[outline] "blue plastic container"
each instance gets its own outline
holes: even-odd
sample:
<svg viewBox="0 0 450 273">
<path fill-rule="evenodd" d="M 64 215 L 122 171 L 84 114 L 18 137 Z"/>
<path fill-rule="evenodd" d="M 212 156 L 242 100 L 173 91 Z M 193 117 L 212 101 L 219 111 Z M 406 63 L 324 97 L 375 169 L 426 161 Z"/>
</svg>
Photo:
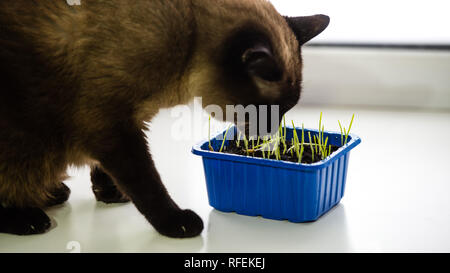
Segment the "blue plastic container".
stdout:
<svg viewBox="0 0 450 273">
<path fill-rule="evenodd" d="M 193 147 L 192 152 L 203 157 L 203 162 L 207 186 L 208 197 L 210 205 L 216 209 L 225 212 L 231 212 L 251 216 L 261 216 L 265 218 L 280 220 L 288 220 L 292 222 L 301 222 L 314 221 L 339 203 L 344 194 L 350 151 L 362 141 L 358 136 L 351 134 L 348 138 L 348 143 L 322 161 L 312 164 L 303 164 L 242 156 L 209 151 L 207 140 Z M 341 146 L 341 133 L 325 132 L 324 136 L 329 138 L 328 143 L 334 145 Z M 225 131 L 210 140 L 215 151 L 219 150 L 222 143 L 217 137 L 224 136 Z M 305 129 L 305 141 L 309 142 L 307 132 L 318 134 L 318 130 Z M 293 128 L 287 126 L 287 140 L 292 138 Z M 228 134 L 236 135 L 236 127 L 230 129 Z M 297 128 L 297 134 L 301 135 L 301 129 Z"/>
</svg>

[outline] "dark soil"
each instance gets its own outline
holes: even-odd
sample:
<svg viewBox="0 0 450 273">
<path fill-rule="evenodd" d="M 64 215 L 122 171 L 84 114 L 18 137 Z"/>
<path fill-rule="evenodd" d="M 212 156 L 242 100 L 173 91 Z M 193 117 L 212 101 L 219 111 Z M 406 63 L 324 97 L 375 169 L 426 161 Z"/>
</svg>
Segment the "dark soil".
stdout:
<svg viewBox="0 0 450 273">
<path fill-rule="evenodd" d="M 237 147 L 236 141 L 229 141 L 225 147 L 223 148 L 223 152 L 226 153 L 247 156 L 261 158 L 263 158 L 263 155 L 261 151 L 250 152 L 248 155 L 244 146 L 244 142 L 240 141 L 239 147 Z M 314 162 L 312 159 L 312 152 L 309 144 L 304 145 L 304 150 L 301 163 L 310 164 L 318 162 L 322 160 L 321 154 L 314 152 Z M 284 146 L 282 143 L 280 147 L 282 152 L 280 153 L 282 161 L 287 161 L 291 162 L 298 163 L 298 158 L 294 150 L 293 153 L 293 157 L 289 151 L 283 154 Z M 331 145 L 331 154 L 340 148 L 337 146 Z M 286 140 L 287 149 L 291 148 L 291 142 Z M 248 144 L 249 146 L 249 150 L 252 150 L 252 144 L 250 140 Z M 271 154 L 269 158 L 272 159 L 276 159 L 275 154 Z M 264 152 L 267 159 L 268 152 Z M 256 147 L 256 140 L 255 145 Z"/>
</svg>

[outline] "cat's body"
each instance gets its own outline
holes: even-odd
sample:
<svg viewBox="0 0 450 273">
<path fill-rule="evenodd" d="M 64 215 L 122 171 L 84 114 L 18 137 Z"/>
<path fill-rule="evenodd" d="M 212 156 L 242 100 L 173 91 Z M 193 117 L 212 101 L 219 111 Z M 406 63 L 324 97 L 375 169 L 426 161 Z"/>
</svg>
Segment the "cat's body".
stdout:
<svg viewBox="0 0 450 273">
<path fill-rule="evenodd" d="M 48 229 L 50 221 L 41 208 L 66 201 L 70 192 L 63 182 L 67 166 L 90 164 L 94 192 L 98 200 L 106 202 L 124 202 L 131 199 L 138 209 L 160 233 L 173 237 L 188 237 L 197 235 L 204 228 L 201 219 L 192 211 L 180 209 L 171 199 L 163 186 L 149 154 L 143 132 L 145 125 L 161 108 L 189 102 L 195 96 L 202 96 L 205 104 L 280 104 L 285 112 L 296 103 L 300 95 L 301 63 L 299 46 L 323 30 L 328 22 L 325 18 L 317 17 L 304 22 L 309 29 L 304 38 L 295 37 L 288 24 L 267 1 L 233 0 L 212 2 L 205 0 L 142 0 L 130 2 L 121 0 L 103 1 L 84 0 L 80 6 L 70 6 L 64 1 L 40 1 L 12 0 L 0 2 L 0 232 L 23 234 L 41 233 Z M 242 62 L 242 55 L 248 51 L 251 57 L 242 72 L 234 67 Z M 267 42 L 265 35 L 272 36 Z"/>
</svg>

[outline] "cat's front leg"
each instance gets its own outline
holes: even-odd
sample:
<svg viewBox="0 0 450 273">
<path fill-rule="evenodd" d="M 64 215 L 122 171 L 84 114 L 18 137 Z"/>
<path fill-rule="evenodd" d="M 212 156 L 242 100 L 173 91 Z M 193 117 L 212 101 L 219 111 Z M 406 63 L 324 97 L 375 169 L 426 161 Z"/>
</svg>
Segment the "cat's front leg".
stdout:
<svg viewBox="0 0 450 273">
<path fill-rule="evenodd" d="M 203 229 L 203 223 L 200 217 L 192 211 L 180 209 L 171 198 L 161 181 L 160 177 L 153 163 L 143 132 L 139 129 L 131 126 L 128 124 L 118 125 L 112 128 L 110 132 L 102 132 L 102 137 L 90 144 L 92 154 L 100 163 L 103 169 L 108 175 L 112 177 L 118 188 L 130 198 L 137 208 L 148 220 L 157 231 L 166 236 L 179 238 L 192 237 L 199 235 Z"/>
</svg>

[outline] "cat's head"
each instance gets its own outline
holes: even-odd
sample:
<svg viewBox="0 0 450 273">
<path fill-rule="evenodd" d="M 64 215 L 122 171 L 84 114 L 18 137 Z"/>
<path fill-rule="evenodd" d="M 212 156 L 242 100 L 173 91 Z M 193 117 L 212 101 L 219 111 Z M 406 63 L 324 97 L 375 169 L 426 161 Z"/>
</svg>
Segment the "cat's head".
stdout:
<svg viewBox="0 0 450 273">
<path fill-rule="evenodd" d="M 201 22 L 198 41 L 197 67 L 193 66 L 195 73 L 191 82 L 195 87 L 195 95 L 202 97 L 204 105 L 216 104 L 220 106 L 225 111 L 225 105 L 280 105 L 280 117 L 298 103 L 301 94 L 302 72 L 301 46 L 322 32 L 329 24 L 329 16 L 319 15 L 300 17 L 285 17 L 280 15 L 268 1 L 232 1 L 221 1 L 220 5 L 203 9 L 197 16 L 201 18 Z"/>
</svg>

